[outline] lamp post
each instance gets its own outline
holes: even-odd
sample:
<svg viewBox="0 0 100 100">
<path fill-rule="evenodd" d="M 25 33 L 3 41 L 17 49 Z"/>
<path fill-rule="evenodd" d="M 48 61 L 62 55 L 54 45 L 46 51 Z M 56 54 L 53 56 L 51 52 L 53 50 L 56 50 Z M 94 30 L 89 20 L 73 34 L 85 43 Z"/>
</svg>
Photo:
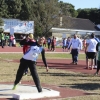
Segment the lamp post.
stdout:
<svg viewBox="0 0 100 100">
<path fill-rule="evenodd" d="M 62 25 L 62 19 L 63 21 L 62 16 L 62 11 L 60 9 L 59 13 L 60 21 L 60 28 Z"/>
</svg>

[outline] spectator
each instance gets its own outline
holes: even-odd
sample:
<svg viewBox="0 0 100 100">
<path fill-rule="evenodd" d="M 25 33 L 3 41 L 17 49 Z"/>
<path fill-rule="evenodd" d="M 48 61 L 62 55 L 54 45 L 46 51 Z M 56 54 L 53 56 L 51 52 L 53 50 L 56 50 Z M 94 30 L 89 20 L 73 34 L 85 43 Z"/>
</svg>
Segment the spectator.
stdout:
<svg viewBox="0 0 100 100">
<path fill-rule="evenodd" d="M 94 65 L 94 59 L 96 55 L 96 49 L 97 41 L 95 39 L 95 35 L 93 34 L 91 34 L 91 40 L 90 38 L 87 42 L 86 40 L 86 46 L 85 50 L 87 57 L 87 64 L 86 62 L 87 67 L 85 68 L 89 69 L 89 59 L 91 59 L 91 69 L 93 69 Z"/>
<path fill-rule="evenodd" d="M 15 47 L 16 47 L 16 40 L 14 35 L 13 34 L 12 46 Z"/>
<path fill-rule="evenodd" d="M 50 50 L 51 42 L 51 40 L 50 36 L 47 40 L 48 50 Z"/>
<path fill-rule="evenodd" d="M 97 68 L 97 60 L 95 55 L 94 62 L 94 68 Z M 99 43 L 100 41 L 97 37 L 93 38 Z M 93 32 L 92 34 L 94 34 Z"/>
<path fill-rule="evenodd" d="M 67 42 L 66 38 L 63 38 L 62 45 L 63 43 L 62 48 L 63 48 L 63 52 L 66 51 L 67 46 Z"/>
<path fill-rule="evenodd" d="M 88 60 L 86 53 L 88 51 L 85 51 L 86 47 L 86 39 L 84 39 L 83 42 L 83 49 L 85 53 L 86 57 L 86 62 L 87 64 Z M 87 41 L 88 41 L 88 40 L 87 39 Z"/>
<path fill-rule="evenodd" d="M 5 35 L 3 31 L 1 33 L 0 31 L 0 36 L 1 44 L 2 48 L 4 48 L 5 42 Z"/>
<path fill-rule="evenodd" d="M 43 43 L 43 47 L 46 47 L 46 38 Z M 45 38 L 45 37 L 44 36 L 44 38 Z"/>
<path fill-rule="evenodd" d="M 79 49 L 83 50 L 82 49 L 82 43 L 79 39 L 76 34 L 74 34 L 74 38 L 72 38 L 68 46 L 68 48 L 69 50 L 72 44 L 72 51 L 71 49 L 72 59 L 72 63 L 70 64 L 76 64 L 77 66 L 78 60 Z"/>
<path fill-rule="evenodd" d="M 83 50 L 85 50 L 86 46 L 86 39 L 84 39 L 83 42 Z"/>
<path fill-rule="evenodd" d="M 56 41 L 56 39 L 53 35 L 53 39 L 51 41 L 51 51 L 55 51 Z"/>
<path fill-rule="evenodd" d="M 100 68 L 100 42 L 98 42 L 97 46 L 96 44 L 97 56 L 97 69 L 95 74 L 93 75 L 98 75 Z"/>
<path fill-rule="evenodd" d="M 13 35 L 10 35 L 9 42 L 9 46 L 13 46 L 13 39 L 14 39 Z"/>
<path fill-rule="evenodd" d="M 5 36 L 5 45 L 8 46 L 9 44 L 9 35 L 7 33 Z"/>
<path fill-rule="evenodd" d="M 70 40 L 70 37 L 67 38 L 67 44 L 66 42 L 67 46 L 66 45 L 67 49 L 70 42 L 71 38 Z M 69 51 L 70 53 L 70 50 Z"/>
</svg>

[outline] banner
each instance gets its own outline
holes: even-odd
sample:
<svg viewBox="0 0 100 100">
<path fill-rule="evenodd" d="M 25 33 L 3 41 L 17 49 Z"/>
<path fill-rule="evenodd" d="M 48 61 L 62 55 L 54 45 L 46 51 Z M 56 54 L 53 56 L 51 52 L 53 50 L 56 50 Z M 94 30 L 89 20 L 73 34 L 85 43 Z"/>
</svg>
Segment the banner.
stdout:
<svg viewBox="0 0 100 100">
<path fill-rule="evenodd" d="M 10 28 L 10 35 L 14 35 L 14 28 Z"/>
<path fill-rule="evenodd" d="M 14 29 L 14 33 L 22 33 L 26 34 L 30 33 L 34 33 L 34 21 L 22 21 L 18 19 L 3 19 L 4 23 L 4 32 L 10 33 L 12 27 Z"/>
</svg>

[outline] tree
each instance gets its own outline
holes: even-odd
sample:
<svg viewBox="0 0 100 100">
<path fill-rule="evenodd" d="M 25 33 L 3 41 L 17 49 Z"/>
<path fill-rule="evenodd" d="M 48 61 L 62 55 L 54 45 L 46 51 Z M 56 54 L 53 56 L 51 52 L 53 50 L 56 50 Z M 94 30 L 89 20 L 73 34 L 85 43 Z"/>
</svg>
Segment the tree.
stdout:
<svg viewBox="0 0 100 100">
<path fill-rule="evenodd" d="M 0 33 L 3 29 L 2 27 L 3 25 L 3 21 L 1 17 L 0 18 Z"/>
<path fill-rule="evenodd" d="M 35 24 L 35 34 L 36 36 L 40 35 L 44 35 L 46 36 L 48 35 L 48 31 L 54 26 L 62 27 L 60 25 L 60 18 L 64 16 L 65 16 L 64 22 L 65 20 L 64 24 L 67 23 L 67 25 L 71 21 L 67 20 L 66 21 L 67 16 L 70 16 L 75 17 L 77 14 L 77 10 L 76 12 L 73 5 L 68 3 L 58 2 L 60 0 L 0 0 L 1 9 L 0 7 L 0 9 L 1 17 L 8 18 L 15 18 L 23 20 L 28 20 L 26 21 L 33 20 Z"/>
<path fill-rule="evenodd" d="M 0 16 L 5 18 L 9 17 L 8 16 L 7 3 L 6 5 L 5 0 L 0 0 Z"/>
<path fill-rule="evenodd" d="M 76 10 L 75 10 L 73 5 L 69 3 L 63 3 L 63 1 L 60 1 L 59 4 L 61 10 L 63 15 L 67 16 L 76 17 L 78 14 Z"/>
<path fill-rule="evenodd" d="M 32 7 L 31 9 L 32 4 L 31 6 L 32 2 L 32 0 L 21 0 L 22 4 L 19 18 L 22 20 L 30 20 L 31 18 L 31 11 Z"/>
<path fill-rule="evenodd" d="M 8 14 L 10 18 L 19 18 L 20 13 L 22 4 L 21 0 L 5 0 L 5 4 L 6 3 L 8 7 L 7 11 L 8 9 Z"/>
<path fill-rule="evenodd" d="M 83 18 L 91 20 L 92 22 L 96 24 L 100 24 L 100 9 L 94 8 L 90 8 L 92 9 L 78 9 L 77 12 L 78 10 L 78 14 L 77 18 Z"/>
<path fill-rule="evenodd" d="M 96 24 L 100 24 L 100 9 L 95 8 L 90 10 L 90 15 L 89 19 L 94 23 Z"/>
<path fill-rule="evenodd" d="M 32 16 L 31 16 L 34 21 L 35 21 L 35 25 L 36 29 L 35 27 L 36 31 L 35 29 L 35 35 L 43 35 L 47 36 L 48 35 L 48 31 L 51 27 L 52 29 L 52 27 L 55 23 L 55 21 L 54 21 L 59 15 L 59 11 L 58 0 L 35 0 L 32 4 L 31 9 L 32 7 L 31 12 Z"/>
</svg>

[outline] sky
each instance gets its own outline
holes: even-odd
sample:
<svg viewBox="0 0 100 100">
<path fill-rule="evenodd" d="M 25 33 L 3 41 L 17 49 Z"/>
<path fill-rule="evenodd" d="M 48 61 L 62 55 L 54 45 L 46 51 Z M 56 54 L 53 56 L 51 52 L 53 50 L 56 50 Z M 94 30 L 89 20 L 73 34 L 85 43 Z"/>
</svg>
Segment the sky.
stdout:
<svg viewBox="0 0 100 100">
<path fill-rule="evenodd" d="M 82 9 L 87 8 L 100 8 L 100 0 L 60 0 L 58 1 L 63 1 L 65 3 L 71 3 L 74 7 L 76 10 L 80 8 Z"/>
</svg>

